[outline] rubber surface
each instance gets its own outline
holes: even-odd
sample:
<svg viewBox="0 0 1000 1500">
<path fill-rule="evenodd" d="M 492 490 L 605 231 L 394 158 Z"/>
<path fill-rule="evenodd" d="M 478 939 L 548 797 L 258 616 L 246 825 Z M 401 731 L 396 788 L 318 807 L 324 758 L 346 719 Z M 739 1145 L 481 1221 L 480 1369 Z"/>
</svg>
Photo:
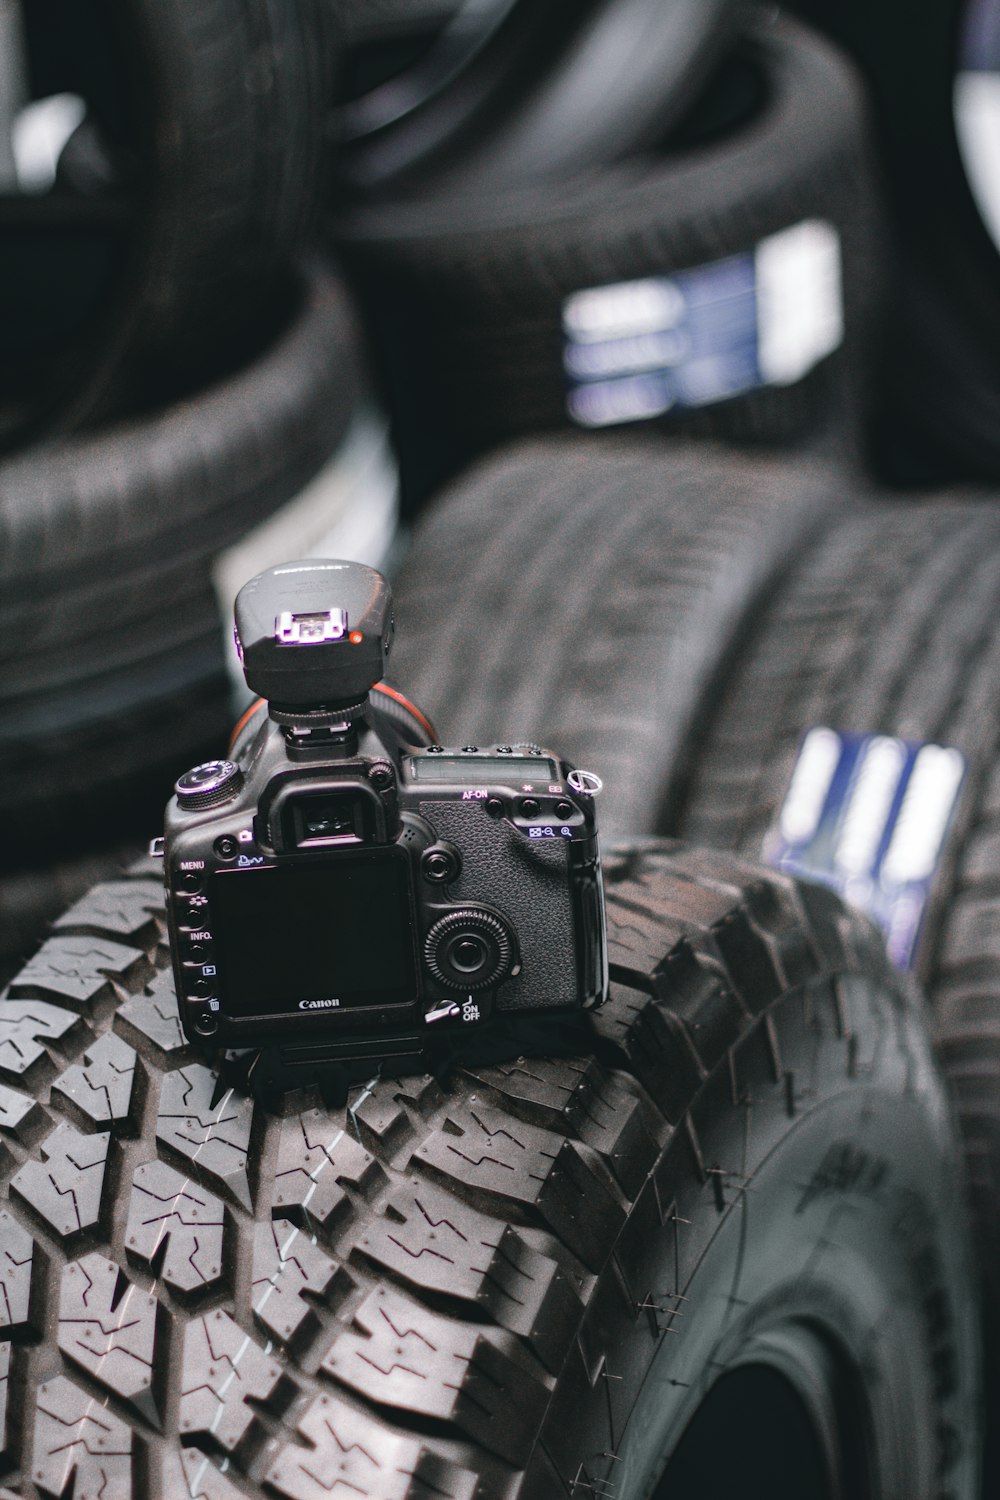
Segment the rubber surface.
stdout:
<svg viewBox="0 0 1000 1500">
<path fill-rule="evenodd" d="M 464 0 L 334 0 L 333 8 L 345 43 L 353 47 L 390 38 L 396 35 L 429 37 L 458 11 Z"/>
<path fill-rule="evenodd" d="M 195 7 L 179 0 L 144 0 L 128 8 L 128 23 L 139 51 L 137 67 L 148 79 L 153 104 L 148 141 L 155 153 L 142 229 L 142 292 L 132 339 L 157 356 L 188 357 L 251 321 L 252 300 L 262 298 L 298 255 L 315 211 L 334 63 L 324 5 L 308 0 L 291 5 L 274 0 L 202 0 Z"/>
<path fill-rule="evenodd" d="M 575 28 L 568 28 L 558 53 L 537 79 L 481 129 L 478 139 L 452 145 L 445 168 L 450 191 L 522 186 L 543 181 L 554 182 L 657 146 L 694 103 L 716 64 L 732 44 L 737 7 L 728 0 L 613 0 L 592 6 Z"/>
<path fill-rule="evenodd" d="M 656 141 L 686 112 L 715 63 L 732 41 L 737 7 L 731 0 L 489 0 L 435 6 L 423 4 L 336 7 L 346 54 L 345 102 L 336 114 L 342 145 L 337 168 L 352 190 L 364 196 L 403 191 L 439 169 L 482 188 L 487 176 L 494 185 L 552 179 L 609 161 Z"/>
<path fill-rule="evenodd" d="M 763 237 L 813 218 L 832 225 L 841 241 L 844 342 L 796 383 L 755 388 L 723 402 L 688 410 L 675 408 L 656 422 L 675 430 L 772 443 L 802 440 L 830 427 L 844 444 L 862 409 L 880 288 L 880 228 L 864 105 L 856 76 L 831 47 L 788 19 L 753 12 L 738 52 L 717 84 L 720 98 L 706 101 L 700 137 L 558 182 L 504 190 L 449 192 L 445 178 L 343 215 L 332 230 L 365 298 L 410 487 L 418 497 L 471 457 L 508 436 L 569 425 L 562 357 L 562 311 L 565 298 L 583 289 L 684 271 L 754 250 Z"/>
<path fill-rule="evenodd" d="M 128 866 L 134 863 L 141 851 L 138 844 L 123 845 L 109 849 L 92 850 L 54 863 L 51 858 L 14 871 L 0 873 L 0 984 L 5 984 L 35 950 L 46 935 L 49 923 L 99 881 L 122 878 Z"/>
<path fill-rule="evenodd" d="M 990 1294 L 994 1322 L 1000 1315 L 1000 1003 L 996 981 L 1000 922 L 1000 760 L 996 707 L 1000 694 L 1000 576 L 996 567 L 1000 521 L 990 497 L 957 493 L 922 502 L 887 502 L 844 517 L 799 563 L 732 662 L 724 691 L 692 740 L 690 780 L 662 824 L 702 841 L 757 857 L 786 791 L 801 732 L 819 724 L 846 731 L 879 731 L 960 748 L 969 759 L 971 775 L 959 809 L 959 824 L 937 883 L 937 904 L 918 953 L 919 970 L 928 987 L 937 1052 L 952 1086 L 964 1140 L 982 1271 Z"/>
<path fill-rule="evenodd" d="M 620 835 L 650 831 L 691 730 L 757 603 L 812 535 L 839 507 L 843 476 L 819 465 L 793 464 L 701 446 L 675 446 L 650 437 L 568 435 L 522 442 L 476 467 L 427 510 L 415 529 L 411 549 L 395 589 L 397 632 L 392 671 L 435 722 L 448 745 L 538 741 L 604 778 L 599 818 L 602 832 Z"/>
<path fill-rule="evenodd" d="M 796 0 L 795 8 L 854 54 L 867 77 L 885 170 L 886 203 L 893 223 L 893 312 L 880 383 L 879 459 L 889 479 L 913 485 L 1000 477 L 1000 381 L 997 376 L 1000 341 L 1000 253 L 986 227 L 969 182 L 955 121 L 955 85 L 967 23 L 977 32 L 984 52 L 993 42 L 995 19 L 987 5 L 972 20 L 969 0 L 947 0 L 915 8 L 902 0 L 883 0 L 875 7 L 862 0 Z"/>
<path fill-rule="evenodd" d="M 37 858 L 38 841 L 53 833 L 62 847 L 85 826 L 107 837 L 107 821 L 139 787 L 156 785 L 160 807 L 171 780 L 200 748 L 223 740 L 229 728 L 221 624 L 210 578 L 214 557 L 300 492 L 337 449 L 367 392 L 358 334 L 344 290 L 329 273 L 317 268 L 301 280 L 296 313 L 264 356 L 217 386 L 155 414 L 9 460 L 0 467 L 0 689 L 6 709 L 0 733 L 0 810 L 5 826 L 4 860 L 13 858 L 19 841 Z"/>
<path fill-rule="evenodd" d="M 123 170 L 111 204 L 117 213 L 108 229 L 100 195 L 64 205 L 70 220 L 45 239 L 30 217 L 7 239 L 6 255 L 43 255 L 50 277 L 59 278 L 59 249 L 82 252 L 64 232 L 76 219 L 115 239 L 115 263 L 98 300 L 59 352 L 45 342 L 9 376 L 22 425 L 5 435 L 8 442 L 161 402 L 229 369 L 262 345 L 287 306 L 291 267 L 315 225 L 335 53 L 327 8 L 321 0 L 198 0 L 79 1 L 47 0 L 29 25 L 29 45 L 48 92 L 68 90 L 83 96 Z M 37 406 L 32 416 L 22 407 L 29 388 Z M 85 236 L 82 254 L 94 254 Z"/>
<path fill-rule="evenodd" d="M 717 1377 L 761 1363 L 794 1387 L 841 1464 L 849 1449 L 823 1369 L 837 1364 L 869 1418 L 862 1466 L 881 1494 L 975 1496 L 976 1353 L 952 1136 L 913 994 L 897 986 L 871 929 L 823 895 L 726 858 L 666 847 L 608 861 L 614 992 L 568 1055 L 475 1065 L 446 1079 L 373 1080 L 340 1108 L 291 1097 L 281 1117 L 219 1081 L 183 1048 L 162 941 L 160 889 L 147 870 L 93 892 L 66 915 L 0 1004 L 0 1116 L 7 1197 L 0 1214 L 2 1437 L 6 1484 L 23 1498 L 165 1495 L 222 1500 L 261 1494 L 312 1500 L 339 1488 L 372 1500 L 564 1500 L 582 1488 L 644 1494 Z"/>
</svg>

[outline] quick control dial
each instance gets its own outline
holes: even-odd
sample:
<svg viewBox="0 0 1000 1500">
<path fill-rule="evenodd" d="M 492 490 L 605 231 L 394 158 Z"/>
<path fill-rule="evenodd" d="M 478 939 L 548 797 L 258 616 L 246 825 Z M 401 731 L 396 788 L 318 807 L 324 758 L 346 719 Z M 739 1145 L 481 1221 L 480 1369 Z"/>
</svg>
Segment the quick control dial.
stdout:
<svg viewBox="0 0 1000 1500">
<path fill-rule="evenodd" d="M 472 907 L 456 909 L 439 918 L 430 929 L 424 942 L 424 958 L 430 972 L 442 985 L 468 993 L 491 988 L 510 976 L 514 969 L 516 952 L 513 935 L 505 922 L 491 911 Z"/>
</svg>

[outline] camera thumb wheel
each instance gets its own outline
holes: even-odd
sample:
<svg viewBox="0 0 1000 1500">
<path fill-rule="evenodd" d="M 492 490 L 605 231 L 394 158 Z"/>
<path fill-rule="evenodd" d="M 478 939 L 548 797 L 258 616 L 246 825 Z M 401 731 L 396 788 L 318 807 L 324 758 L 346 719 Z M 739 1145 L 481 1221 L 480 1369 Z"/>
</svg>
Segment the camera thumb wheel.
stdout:
<svg viewBox="0 0 1000 1500">
<path fill-rule="evenodd" d="M 516 942 L 508 923 L 496 913 L 485 908 L 460 908 L 442 916 L 430 927 L 424 942 L 424 959 L 427 969 L 438 982 L 453 990 L 475 992 L 494 988 L 516 972 Z"/>
<path fill-rule="evenodd" d="M 591 430 L 627 424 L 772 444 L 821 443 L 851 451 L 865 406 L 871 344 L 879 318 L 881 225 L 868 125 L 860 84 L 848 63 L 831 46 L 786 17 L 749 9 L 733 49 L 717 67 L 689 121 L 641 153 L 552 182 L 523 181 L 501 188 L 429 173 L 403 193 L 344 212 L 332 225 L 334 236 L 365 300 L 399 441 L 409 501 L 414 504 L 470 458 L 516 434 L 569 427 Z"/>
<path fill-rule="evenodd" d="M 2 1009 L 2 1160 L 0 1392 L 19 1392 L 0 1405 L 0 1443 L 8 1489 L 23 1497 L 184 1495 L 316 1500 L 333 1486 L 371 1497 L 542 1500 L 583 1490 L 631 1495 L 935 1495 L 977 1500 L 977 1332 L 954 1137 L 913 992 L 898 985 L 870 928 L 827 895 L 727 857 L 667 845 L 609 859 L 607 881 L 613 987 L 606 1007 L 582 1017 L 576 1054 L 534 1057 L 526 1040 L 510 1060 L 457 1067 L 445 1086 L 428 1076 L 369 1082 L 336 1107 L 295 1098 L 275 1113 L 192 1057 L 181 1037 L 162 937 L 161 885 L 142 878 L 93 888 L 12 983 Z"/>
</svg>

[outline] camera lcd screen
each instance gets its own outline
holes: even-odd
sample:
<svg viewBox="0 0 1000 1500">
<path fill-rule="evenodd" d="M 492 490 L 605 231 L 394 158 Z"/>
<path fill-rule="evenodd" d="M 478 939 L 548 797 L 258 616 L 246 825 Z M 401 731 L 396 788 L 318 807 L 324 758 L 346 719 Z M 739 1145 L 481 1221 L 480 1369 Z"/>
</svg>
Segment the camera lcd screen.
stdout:
<svg viewBox="0 0 1000 1500">
<path fill-rule="evenodd" d="M 216 939 L 223 1011 L 236 1018 L 285 1012 L 320 1014 L 342 1008 L 412 1003 L 416 998 L 416 975 L 407 859 L 385 848 L 306 864 L 254 870 L 218 871 L 211 878 L 209 902 Z"/>
<path fill-rule="evenodd" d="M 414 781 L 463 785 L 530 780 L 534 783 L 561 781 L 559 769 L 548 758 L 505 756 L 407 756 L 406 770 Z"/>
</svg>

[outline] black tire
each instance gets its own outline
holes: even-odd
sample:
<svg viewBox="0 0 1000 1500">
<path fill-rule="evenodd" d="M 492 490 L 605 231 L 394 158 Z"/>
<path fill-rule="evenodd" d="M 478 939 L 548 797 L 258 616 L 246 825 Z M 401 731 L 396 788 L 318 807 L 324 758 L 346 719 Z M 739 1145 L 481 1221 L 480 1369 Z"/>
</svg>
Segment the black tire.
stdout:
<svg viewBox="0 0 1000 1500">
<path fill-rule="evenodd" d="M 841 518 L 814 549 L 802 558 L 732 662 L 724 690 L 692 739 L 690 775 L 662 824 L 701 841 L 760 857 L 767 829 L 777 820 L 802 732 L 819 724 L 850 732 L 878 731 L 959 748 L 968 759 L 970 774 L 916 963 L 927 987 L 938 1056 L 954 1092 L 965 1148 L 981 1271 L 986 1283 L 994 1342 L 1000 1332 L 1000 1000 L 996 979 L 1000 925 L 1000 845 L 998 835 L 1000 744 L 995 707 L 1000 696 L 1000 580 L 996 565 L 1000 536 L 1000 518 L 985 497 L 958 494 L 924 501 L 887 503 Z"/>
<path fill-rule="evenodd" d="M 220 554 L 291 500 L 339 453 L 368 396 L 354 313 L 338 281 L 318 267 L 301 279 L 296 312 L 263 357 L 194 398 L 153 414 L 9 460 L 0 469 L 0 537 L 0 695 L 5 705 L 0 737 L 0 814 L 6 830 L 2 864 L 37 856 L 42 840 L 62 851 L 96 837 L 106 841 L 142 811 L 155 829 L 172 776 L 225 736 L 229 722 L 221 618 L 211 572 Z"/>
<path fill-rule="evenodd" d="M 333 230 L 365 296 L 411 492 L 416 499 L 467 459 L 507 436 L 571 425 L 564 368 L 564 304 L 577 292 L 704 268 L 736 255 L 752 279 L 755 249 L 769 237 L 809 221 L 828 226 L 817 232 L 841 259 L 844 340 L 795 379 L 753 385 L 742 394 L 668 411 L 649 420 L 672 430 L 774 443 L 816 439 L 821 429 L 847 446 L 856 434 L 879 298 L 879 225 L 863 100 L 848 62 L 795 22 L 752 12 L 735 52 L 707 93 L 697 122 L 655 151 L 557 183 L 525 184 L 519 189 L 450 191 L 446 176 L 344 216 Z M 830 301 L 828 282 L 817 302 Z"/>
<path fill-rule="evenodd" d="M 485 183 L 519 186 L 544 179 L 552 180 L 617 159 L 657 141 L 683 116 L 733 37 L 737 7 L 729 0 L 592 0 L 578 7 L 555 0 L 495 0 L 488 9 L 474 1 L 466 7 L 454 5 L 454 17 L 420 48 L 408 68 L 343 109 L 343 123 L 349 140 L 344 173 L 366 192 L 395 191 L 443 165 L 452 188 L 463 182 L 482 192 Z M 382 93 L 384 115 L 377 108 Z"/>
<path fill-rule="evenodd" d="M 995 73 L 1000 64 L 996 4 L 949 0 L 913 8 L 902 0 L 882 0 L 874 6 L 855 0 L 796 0 L 795 8 L 853 52 L 867 76 L 886 169 L 886 195 L 896 234 L 895 305 L 880 390 L 878 459 L 888 478 L 906 484 L 927 484 L 956 479 L 1000 479 L 1000 378 L 1000 246 L 996 224 L 997 202 L 991 184 L 988 199 L 974 169 L 975 158 L 963 143 L 961 74 Z"/>
<path fill-rule="evenodd" d="M 121 879 L 142 853 L 139 844 L 121 844 L 110 849 L 102 848 L 53 863 L 51 857 L 11 872 L 0 870 L 0 985 L 5 985 L 45 938 L 50 923 L 98 882 Z"/>
<path fill-rule="evenodd" d="M 333 6 L 344 45 L 350 49 L 401 37 L 407 39 L 417 37 L 426 43 L 460 10 L 463 0 L 334 0 Z"/>
<path fill-rule="evenodd" d="M 422 516 L 395 592 L 398 629 L 392 670 L 450 743 L 539 740 L 603 777 L 601 831 L 617 835 L 647 832 L 655 826 L 670 774 L 757 602 L 838 505 L 844 478 L 818 465 L 798 465 L 702 447 L 676 447 L 650 437 L 565 436 L 524 442 L 478 466 Z"/>
<path fill-rule="evenodd" d="M 84 5 L 51 0 L 29 10 L 28 39 L 44 89 L 80 92 L 122 172 L 108 212 L 100 196 L 20 205 L 4 245 L 7 258 L 45 256 L 51 280 L 57 275 L 58 255 L 95 254 L 89 243 L 97 235 L 109 268 L 91 309 L 59 358 L 47 344 L 7 373 L 17 416 L 25 418 L 25 390 L 35 388 L 34 432 L 52 422 L 62 429 L 109 410 L 155 403 L 216 375 L 261 344 L 289 303 L 290 266 L 314 226 L 332 90 L 333 53 L 326 6 L 319 0 L 287 5 L 280 0 L 129 0 L 92 0 Z M 77 245 L 89 213 L 94 232 Z M 24 422 L 7 436 L 24 438 Z M 15 323 L 20 313 L 15 296 L 10 305 Z"/>
<path fill-rule="evenodd" d="M 0 1007 L 5 1203 L 0 1222 L 4 1269 L 0 1351 L 9 1380 L 2 1437 L 7 1484 L 27 1500 L 74 1496 L 193 1493 L 219 1500 L 262 1494 L 308 1500 L 339 1487 L 382 1500 L 445 1494 L 455 1500 L 553 1500 L 585 1489 L 646 1496 L 667 1462 L 663 1493 L 687 1497 L 682 1469 L 698 1441 L 697 1414 L 716 1419 L 734 1394 L 786 1456 L 786 1481 L 769 1495 L 976 1496 L 976 1331 L 951 1132 L 913 993 L 897 986 L 873 930 L 823 894 L 733 861 L 672 848 L 609 861 L 614 988 L 606 1008 L 584 1024 L 582 1053 L 470 1067 L 441 1082 L 428 1077 L 368 1083 L 342 1109 L 292 1097 L 282 1118 L 222 1083 L 182 1047 L 163 954 L 159 885 L 140 878 L 96 889 L 64 918 Z M 704 1483 L 740 1473 L 742 1493 L 761 1497 L 769 1460 L 751 1447 L 721 1452 L 717 1442 Z"/>
<path fill-rule="evenodd" d="M 200 0 L 195 7 L 180 0 L 143 0 L 129 5 L 126 23 L 136 49 L 135 89 L 150 84 L 154 113 L 139 140 L 157 153 L 148 173 L 142 232 L 141 284 L 133 308 L 132 341 L 157 358 L 196 359 L 235 330 L 245 330 L 257 315 L 255 304 L 284 279 L 315 217 L 333 67 L 324 3 L 308 0 L 292 5 L 268 0 Z"/>
</svg>

